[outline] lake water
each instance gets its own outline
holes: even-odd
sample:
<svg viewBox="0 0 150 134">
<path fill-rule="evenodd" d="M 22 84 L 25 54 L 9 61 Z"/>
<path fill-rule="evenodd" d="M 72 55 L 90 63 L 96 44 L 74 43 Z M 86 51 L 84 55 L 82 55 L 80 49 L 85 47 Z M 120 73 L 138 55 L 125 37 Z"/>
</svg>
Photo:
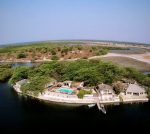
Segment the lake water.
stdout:
<svg viewBox="0 0 150 134">
<path fill-rule="evenodd" d="M 101 127 L 105 128 L 106 126 L 115 127 L 119 127 L 123 128 L 125 125 L 127 129 L 129 127 L 135 128 L 139 127 L 142 128 L 149 127 L 150 125 L 150 103 L 121 105 L 117 106 L 106 106 L 107 114 L 105 115 L 99 111 L 98 111 L 97 107 L 90 108 L 86 107 L 79 107 L 73 108 L 55 105 L 49 104 L 36 100 L 18 95 L 17 94 L 7 83 L 3 83 L 1 84 L 0 85 L 0 130 L 5 130 L 9 129 L 10 130 L 23 131 L 27 131 L 32 128 L 34 130 L 43 130 L 46 128 L 69 128 L 73 128 L 77 126 L 82 128 L 84 126 L 89 127 L 92 129 L 96 127 L 101 128 Z"/>
<path fill-rule="evenodd" d="M 87 131 L 87 130 L 91 131 L 102 130 L 110 130 L 108 128 L 113 128 L 112 132 L 118 129 L 116 128 L 122 128 L 122 131 L 129 130 L 126 128 L 132 128 L 133 130 L 138 128 L 143 129 L 150 127 L 150 102 L 146 103 L 134 104 L 130 104 L 115 106 L 106 106 L 107 114 L 105 115 L 99 111 L 96 106 L 92 108 L 84 107 L 67 107 L 49 104 L 41 101 L 19 95 L 6 83 L 1 83 L 0 86 L 0 131 L 4 131 L 19 132 L 19 133 L 33 131 L 33 132 L 38 131 L 44 132 L 47 131 L 53 131 L 51 130 L 66 132 L 70 129 L 74 132 L 80 129 Z"/>
</svg>

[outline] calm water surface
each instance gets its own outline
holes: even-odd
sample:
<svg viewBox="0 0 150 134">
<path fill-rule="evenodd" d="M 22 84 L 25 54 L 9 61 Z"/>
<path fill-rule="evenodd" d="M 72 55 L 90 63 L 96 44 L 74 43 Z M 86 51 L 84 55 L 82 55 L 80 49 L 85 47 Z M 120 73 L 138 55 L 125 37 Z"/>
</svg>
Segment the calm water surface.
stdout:
<svg viewBox="0 0 150 134">
<path fill-rule="evenodd" d="M 106 107 L 107 111 L 107 114 L 105 115 L 98 111 L 96 106 L 92 108 L 84 107 L 72 108 L 55 105 L 49 104 L 36 100 L 18 95 L 13 90 L 7 83 L 4 83 L 0 84 L 0 128 L 6 130 L 7 128 L 15 130 L 27 130 L 30 128 L 38 129 L 42 129 L 51 127 L 54 128 L 60 125 L 60 127 L 73 127 L 76 125 L 80 127 L 84 125 L 90 127 L 90 128 L 111 126 L 115 127 L 116 126 L 124 127 L 124 125 L 127 125 L 127 127 L 146 127 L 150 126 L 150 103 L 139 104 L 135 104 L 131 105 L 131 104 L 126 105 L 114 106 L 110 106 Z"/>
<path fill-rule="evenodd" d="M 6 83 L 1 83 L 0 86 L 0 131 L 8 131 L 14 132 L 12 131 L 21 132 L 36 131 L 40 131 L 44 132 L 45 131 L 54 129 L 55 130 L 61 131 L 70 129 L 75 130 L 75 128 L 81 129 L 86 128 L 91 130 L 104 129 L 107 127 L 112 128 L 122 128 L 124 131 L 124 128 L 130 128 L 134 129 L 138 128 L 143 129 L 150 127 L 150 103 L 137 104 L 133 104 L 114 106 L 110 106 L 106 107 L 107 113 L 106 115 L 98 111 L 97 107 L 90 108 L 86 107 L 78 107 L 74 108 L 55 105 L 49 104 L 43 102 L 19 95 Z"/>
</svg>

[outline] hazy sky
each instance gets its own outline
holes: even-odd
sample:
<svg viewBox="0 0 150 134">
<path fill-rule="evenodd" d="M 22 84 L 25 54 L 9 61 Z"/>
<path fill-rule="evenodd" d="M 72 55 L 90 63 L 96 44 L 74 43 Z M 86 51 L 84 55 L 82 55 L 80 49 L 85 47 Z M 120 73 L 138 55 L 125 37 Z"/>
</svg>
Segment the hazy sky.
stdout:
<svg viewBox="0 0 150 134">
<path fill-rule="evenodd" d="M 70 39 L 90 39 L 107 40 L 128 41 L 137 42 L 150 43 L 150 0 L 0 0 L 0 44 L 8 43 L 23 42 L 45 40 Z"/>
</svg>

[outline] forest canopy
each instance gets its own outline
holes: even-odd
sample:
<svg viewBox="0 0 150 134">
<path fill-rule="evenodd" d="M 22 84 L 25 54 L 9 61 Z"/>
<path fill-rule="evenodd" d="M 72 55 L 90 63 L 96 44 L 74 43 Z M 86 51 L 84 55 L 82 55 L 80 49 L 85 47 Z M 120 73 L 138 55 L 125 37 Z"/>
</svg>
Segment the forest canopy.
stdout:
<svg viewBox="0 0 150 134">
<path fill-rule="evenodd" d="M 101 83 L 105 83 L 111 85 L 112 85 L 112 83 L 116 82 L 124 78 L 137 80 L 136 81 L 139 83 L 148 87 L 150 87 L 150 77 L 132 68 L 124 68 L 114 64 L 110 62 L 106 62 L 97 60 L 79 60 L 70 62 L 64 61 L 61 62 L 59 61 L 54 61 L 43 63 L 42 62 L 39 66 L 33 67 L 18 67 L 13 70 L 13 73 L 11 78 L 9 81 L 10 84 L 14 84 L 18 81 L 22 79 L 27 79 L 31 82 L 23 86 L 23 90 L 25 91 L 29 90 L 37 93 L 38 92 L 42 92 L 43 88 L 44 90 L 44 85 L 53 79 L 57 80 L 58 81 L 63 81 L 67 80 L 83 82 L 86 84 L 84 85 L 91 87 L 91 86 L 95 86 Z"/>
</svg>

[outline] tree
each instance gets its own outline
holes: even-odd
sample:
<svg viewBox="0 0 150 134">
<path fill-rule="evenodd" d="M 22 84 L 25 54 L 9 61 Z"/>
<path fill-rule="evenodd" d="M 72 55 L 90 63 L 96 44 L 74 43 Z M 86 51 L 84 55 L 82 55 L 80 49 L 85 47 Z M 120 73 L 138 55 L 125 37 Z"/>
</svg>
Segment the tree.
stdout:
<svg viewBox="0 0 150 134">
<path fill-rule="evenodd" d="M 96 55 L 105 55 L 109 52 L 107 51 L 109 50 L 101 48 L 97 53 L 96 51 Z"/>
<path fill-rule="evenodd" d="M 18 59 L 22 58 L 26 58 L 27 56 L 27 54 L 23 53 L 19 53 L 17 56 Z"/>
<path fill-rule="evenodd" d="M 11 76 L 13 72 L 11 66 L 11 64 L 0 64 L 0 82 L 3 82 L 9 79 Z"/>
<path fill-rule="evenodd" d="M 79 49 L 77 50 L 82 50 L 84 48 L 80 45 L 76 47 Z"/>
<path fill-rule="evenodd" d="M 28 75 L 29 67 L 18 67 L 14 69 L 13 74 L 10 80 L 9 81 L 10 84 L 15 84 L 15 82 L 16 82 L 23 79 L 27 79 L 28 77 Z"/>
<path fill-rule="evenodd" d="M 119 81 L 118 81 L 114 83 L 113 84 L 113 88 L 116 94 L 120 94 L 119 93 L 124 91 L 126 87 L 125 84 Z"/>
<path fill-rule="evenodd" d="M 37 96 L 44 91 L 45 85 L 47 82 L 48 84 L 49 78 L 42 76 L 38 77 L 40 76 L 34 76 L 36 77 L 32 77 L 29 81 L 29 82 L 22 85 L 21 89 L 23 93 L 30 93 L 31 95 L 31 93 L 35 96 Z"/>
<path fill-rule="evenodd" d="M 67 56 L 67 54 L 69 50 L 67 47 L 64 47 L 61 51 L 61 53 L 65 53 Z"/>
<path fill-rule="evenodd" d="M 53 49 L 51 49 L 51 53 L 52 55 L 56 55 L 56 51 Z"/>
<path fill-rule="evenodd" d="M 124 69 L 118 66 L 113 64 L 114 63 L 108 62 L 100 62 L 98 66 L 97 65 L 98 72 L 102 74 L 104 78 L 104 83 L 110 84 L 118 80 L 119 80 L 123 77 L 125 72 Z"/>
<path fill-rule="evenodd" d="M 146 77 L 146 75 L 145 75 L 134 68 L 127 67 L 126 70 L 125 77 L 132 79 L 134 79 L 138 82 L 142 84 L 144 81 L 143 81 Z"/>
<path fill-rule="evenodd" d="M 59 60 L 59 57 L 55 55 L 51 57 L 51 60 Z"/>
<path fill-rule="evenodd" d="M 145 77 L 142 81 L 141 83 L 146 86 L 150 88 L 150 77 L 146 76 L 148 77 L 145 76 Z"/>
<path fill-rule="evenodd" d="M 74 80 L 79 81 L 84 81 L 84 84 L 88 86 L 95 86 L 101 82 L 103 81 L 102 75 L 100 74 L 95 70 L 91 68 L 85 68 L 81 69 L 78 71 L 77 72 L 75 76 L 74 75 Z"/>
</svg>

